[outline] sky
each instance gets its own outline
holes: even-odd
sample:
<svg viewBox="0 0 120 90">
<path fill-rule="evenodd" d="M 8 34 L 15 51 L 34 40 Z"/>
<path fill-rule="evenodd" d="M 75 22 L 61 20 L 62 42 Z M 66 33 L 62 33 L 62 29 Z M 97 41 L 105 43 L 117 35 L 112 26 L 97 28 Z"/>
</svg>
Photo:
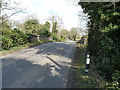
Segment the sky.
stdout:
<svg viewBox="0 0 120 90">
<path fill-rule="evenodd" d="M 86 25 L 87 24 L 85 20 L 84 21 L 82 17 L 79 17 L 85 14 L 81 11 L 83 11 L 81 7 L 82 6 L 77 5 L 77 2 L 80 0 L 14 0 L 15 2 L 19 2 L 20 4 L 20 8 L 26 9 L 26 13 L 21 13 L 16 15 L 10 18 L 17 21 L 21 21 L 23 20 L 29 15 L 36 17 L 38 20 L 39 18 L 40 23 L 44 23 L 49 18 L 52 16 L 60 16 L 58 17 L 62 18 L 63 26 L 64 28 L 69 29 L 73 27 L 79 27 L 85 29 L 87 28 Z"/>
</svg>

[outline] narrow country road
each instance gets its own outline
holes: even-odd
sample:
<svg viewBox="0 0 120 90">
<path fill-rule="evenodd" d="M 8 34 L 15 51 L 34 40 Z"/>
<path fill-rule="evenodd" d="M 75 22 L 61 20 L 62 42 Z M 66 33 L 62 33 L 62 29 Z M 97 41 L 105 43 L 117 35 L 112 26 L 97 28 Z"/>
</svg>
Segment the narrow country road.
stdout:
<svg viewBox="0 0 120 90">
<path fill-rule="evenodd" d="M 69 74 L 70 67 L 71 65 L 72 59 L 74 56 L 75 51 L 76 47 L 76 42 L 70 41 L 68 42 L 52 42 L 40 45 L 34 47 L 9 54 L 1 57 L 2 61 L 2 88 L 66 88 L 67 82 L 67 78 Z"/>
</svg>

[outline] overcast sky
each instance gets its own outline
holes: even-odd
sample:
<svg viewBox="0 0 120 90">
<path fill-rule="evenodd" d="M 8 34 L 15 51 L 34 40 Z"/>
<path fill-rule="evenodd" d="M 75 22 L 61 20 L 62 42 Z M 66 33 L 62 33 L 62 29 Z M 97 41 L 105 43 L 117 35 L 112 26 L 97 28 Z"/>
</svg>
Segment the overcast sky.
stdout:
<svg viewBox="0 0 120 90">
<path fill-rule="evenodd" d="M 15 20 L 19 20 L 19 21 L 24 19 L 27 15 L 32 15 L 36 17 L 40 20 L 41 23 L 44 23 L 48 18 L 49 17 L 53 15 L 56 15 L 62 18 L 63 22 L 65 28 L 69 29 L 73 27 L 78 27 L 86 29 L 84 28 L 86 28 L 86 24 L 85 20 L 81 20 L 83 19 L 78 16 L 80 15 L 84 15 L 82 11 L 82 10 L 81 6 L 77 5 L 77 2 L 80 0 L 14 0 L 15 2 L 19 2 L 21 3 L 20 7 L 25 8 L 27 9 L 27 13 L 23 14 L 19 14 L 13 17 L 11 18 Z"/>
</svg>

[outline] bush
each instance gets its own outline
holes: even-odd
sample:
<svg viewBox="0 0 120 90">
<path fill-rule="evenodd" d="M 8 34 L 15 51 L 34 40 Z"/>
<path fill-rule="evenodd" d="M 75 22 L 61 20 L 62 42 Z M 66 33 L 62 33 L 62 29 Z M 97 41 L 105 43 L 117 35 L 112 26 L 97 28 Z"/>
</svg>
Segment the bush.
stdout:
<svg viewBox="0 0 120 90">
<path fill-rule="evenodd" d="M 49 31 L 47 30 L 39 30 L 38 29 L 37 34 L 43 36 L 48 36 L 49 37 L 51 35 Z"/>
<path fill-rule="evenodd" d="M 52 36 L 53 40 L 58 41 L 60 41 L 60 39 L 56 34 L 52 34 Z"/>
<path fill-rule="evenodd" d="M 16 46 L 26 44 L 28 41 L 29 36 L 28 36 L 21 31 L 19 30 L 13 30 L 11 36 L 11 37 L 13 40 L 13 46 Z"/>
<path fill-rule="evenodd" d="M 2 49 L 6 50 L 10 49 L 13 45 L 13 40 L 11 38 L 4 36 L 2 36 Z"/>
<path fill-rule="evenodd" d="M 25 34 L 21 31 L 17 29 L 13 29 L 15 30 L 3 30 L 2 33 L 3 36 L 1 40 L 2 44 L 2 49 L 7 50 L 11 48 L 12 47 L 21 45 L 26 44 L 29 40 L 29 36 L 26 34 Z"/>
</svg>

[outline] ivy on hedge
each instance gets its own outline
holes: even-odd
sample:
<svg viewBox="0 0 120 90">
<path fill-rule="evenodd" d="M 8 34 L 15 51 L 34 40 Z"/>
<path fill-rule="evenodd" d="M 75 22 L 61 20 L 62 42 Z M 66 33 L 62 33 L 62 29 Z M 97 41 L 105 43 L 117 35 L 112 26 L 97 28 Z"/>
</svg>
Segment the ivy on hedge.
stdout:
<svg viewBox="0 0 120 90">
<path fill-rule="evenodd" d="M 120 8 L 120 3 L 118 2 L 82 2 L 78 3 L 82 6 L 84 13 L 87 13 L 89 16 L 90 22 L 89 20 L 88 27 L 90 27 L 89 31 L 88 46 L 88 50 L 92 53 L 90 54 L 96 57 L 95 62 L 96 69 L 99 73 L 101 75 L 109 82 L 113 82 L 107 86 L 110 87 L 120 87 L 120 52 L 120 22 L 119 17 L 120 19 L 120 12 L 119 14 Z M 114 75 L 118 74 L 117 75 L 117 76 Z M 117 79 L 114 79 L 115 78 Z"/>
</svg>

